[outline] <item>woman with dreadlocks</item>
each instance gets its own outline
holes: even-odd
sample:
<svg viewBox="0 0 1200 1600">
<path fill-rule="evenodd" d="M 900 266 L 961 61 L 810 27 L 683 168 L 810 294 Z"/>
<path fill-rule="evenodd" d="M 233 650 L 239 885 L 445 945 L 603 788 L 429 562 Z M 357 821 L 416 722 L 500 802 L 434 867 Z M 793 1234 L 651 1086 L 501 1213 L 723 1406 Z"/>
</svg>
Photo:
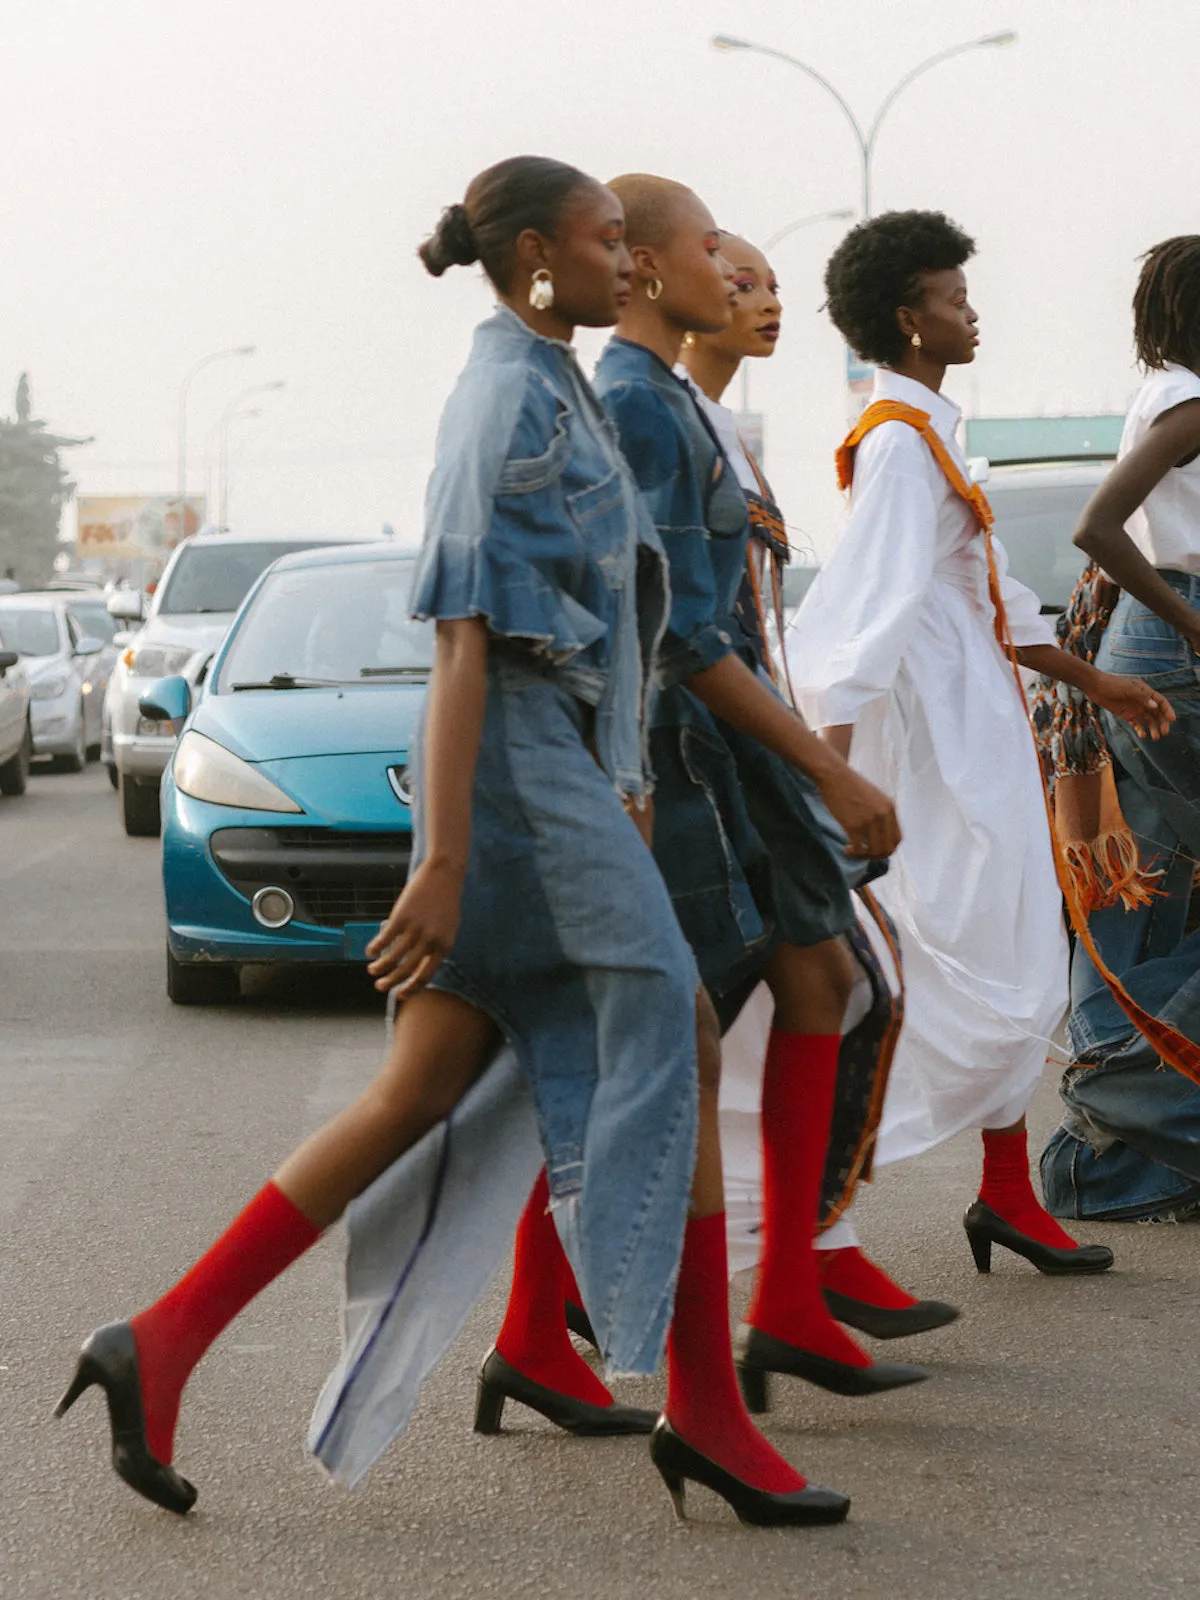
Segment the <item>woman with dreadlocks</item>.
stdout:
<svg viewBox="0 0 1200 1600">
<path fill-rule="evenodd" d="M 1147 375 L 1130 408 L 1116 466 L 1085 510 L 1074 542 L 1092 557 L 1059 630 L 1065 647 L 1112 673 L 1144 679 L 1171 703 L 1177 720 L 1167 741 L 1149 741 L 1073 692 L 1040 695 L 1038 721 L 1055 786 L 1055 826 L 1090 897 L 1089 929 L 1104 959 L 1147 1012 L 1200 1044 L 1200 933 L 1185 936 L 1195 865 L 1200 856 L 1200 377 L 1200 234 L 1169 239 L 1146 253 L 1133 302 L 1136 350 Z M 1058 1216 L 1117 1218 L 1173 1216 L 1200 1199 L 1200 1090 L 1178 1072 L 1162 1072 L 1159 1051 L 1116 1005 L 1086 950 L 1078 948 L 1072 962 L 1071 1063 L 1062 1086 L 1068 1115 L 1043 1154 L 1042 1173 L 1048 1204 Z"/>
</svg>

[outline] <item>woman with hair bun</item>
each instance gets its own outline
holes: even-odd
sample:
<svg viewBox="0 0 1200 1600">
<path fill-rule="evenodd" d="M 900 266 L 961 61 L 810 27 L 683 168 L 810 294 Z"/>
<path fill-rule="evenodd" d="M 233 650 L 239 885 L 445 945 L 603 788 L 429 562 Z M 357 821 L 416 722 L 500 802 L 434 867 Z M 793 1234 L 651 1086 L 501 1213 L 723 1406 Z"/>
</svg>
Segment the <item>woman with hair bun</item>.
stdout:
<svg viewBox="0 0 1200 1600">
<path fill-rule="evenodd" d="M 940 213 L 913 211 L 878 216 L 854 229 L 836 250 L 825 274 L 830 316 L 853 350 L 878 366 L 873 400 L 838 454 L 839 477 L 853 491 L 848 525 L 789 631 L 789 664 L 800 703 L 834 748 L 894 794 L 906 837 L 878 896 L 899 928 L 906 979 L 906 1016 L 889 1084 L 875 1160 L 881 1164 L 924 1152 L 966 1128 L 982 1128 L 984 1179 L 963 1221 L 978 1270 L 988 1272 L 995 1243 L 1017 1253 L 1048 1274 L 1099 1272 L 1112 1265 L 1112 1252 L 1100 1244 L 1081 1247 L 1045 1212 L 1030 1183 L 1024 1118 L 1067 998 L 1067 939 L 1039 769 L 1016 663 L 1076 686 L 1120 717 L 1160 734 L 1170 722 L 1166 701 L 1143 684 L 1102 673 L 1058 648 L 1035 595 L 1007 575 L 1003 549 L 990 543 L 991 514 L 981 490 L 970 484 L 955 436 L 961 413 L 940 391 L 948 367 L 973 362 L 979 335 L 963 269 L 974 242 Z"/>
<path fill-rule="evenodd" d="M 480 173 L 420 251 L 432 274 L 479 259 L 501 304 L 477 332 L 470 359 L 443 413 L 412 600 L 414 615 L 437 621 L 435 663 L 413 766 L 418 774 L 412 875 L 368 952 L 377 988 L 402 996 L 389 1059 L 369 1089 L 289 1158 L 209 1251 L 165 1296 L 134 1318 L 99 1329 L 85 1345 L 59 1415 L 93 1384 L 107 1391 L 116 1471 L 134 1490 L 175 1513 L 190 1511 L 197 1491 L 170 1466 L 181 1390 L 206 1348 L 256 1294 L 306 1251 L 349 1204 L 454 1109 L 504 1041 L 520 1060 L 537 1113 L 555 1221 L 569 1245 L 608 1366 L 632 1374 L 655 1370 L 673 1317 L 669 1414 L 709 1412 L 705 1457 L 661 1423 L 653 1443 L 656 1463 L 681 1511 L 684 1474 L 702 1478 L 751 1523 L 840 1522 L 850 1502 L 837 1492 L 811 1488 L 754 1432 L 739 1404 L 723 1409 L 713 1390 L 733 1383 L 730 1355 L 693 1331 L 712 1317 L 689 1289 L 688 1217 L 718 1214 L 722 1199 L 715 1091 L 720 1056 L 710 1007 L 642 833 L 650 785 L 644 719 L 667 597 L 661 549 L 602 412 L 569 347 L 575 326 L 612 326 L 630 293 L 621 204 L 609 189 L 561 162 L 519 156 Z M 414 1263 L 410 1258 L 375 1322 L 354 1324 L 352 1378 L 369 1360 Z M 334 1395 L 313 1448 L 332 1471 L 345 1444 L 341 1395 Z M 584 1431 L 630 1432 L 630 1417 L 605 1403 L 587 1407 Z"/>
</svg>

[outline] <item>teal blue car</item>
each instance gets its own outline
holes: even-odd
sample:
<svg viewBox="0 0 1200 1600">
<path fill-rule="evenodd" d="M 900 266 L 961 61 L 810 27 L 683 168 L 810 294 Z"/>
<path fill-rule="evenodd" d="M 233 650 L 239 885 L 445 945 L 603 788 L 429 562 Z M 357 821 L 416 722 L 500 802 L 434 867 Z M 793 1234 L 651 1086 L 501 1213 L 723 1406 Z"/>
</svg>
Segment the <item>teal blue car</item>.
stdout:
<svg viewBox="0 0 1200 1600">
<path fill-rule="evenodd" d="M 278 962 L 358 963 L 406 880 L 411 853 L 412 817 L 408 754 L 421 711 L 433 657 L 433 627 L 408 619 L 413 553 L 390 543 L 332 546 L 284 556 L 268 568 L 249 592 L 196 695 L 184 677 L 158 679 L 141 697 L 141 714 L 179 732 L 179 742 L 161 781 L 162 865 L 167 920 L 167 994 L 178 1004 L 222 1003 L 238 998 L 242 966 Z"/>
</svg>

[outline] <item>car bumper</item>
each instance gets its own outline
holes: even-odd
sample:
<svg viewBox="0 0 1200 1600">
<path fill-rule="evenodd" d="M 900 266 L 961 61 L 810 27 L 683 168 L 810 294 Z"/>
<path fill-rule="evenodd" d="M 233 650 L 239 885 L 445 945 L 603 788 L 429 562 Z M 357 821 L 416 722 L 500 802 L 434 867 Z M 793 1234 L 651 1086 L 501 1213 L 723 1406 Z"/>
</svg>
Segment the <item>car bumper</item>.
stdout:
<svg viewBox="0 0 1200 1600">
<path fill-rule="evenodd" d="M 174 735 L 142 733 L 129 734 L 112 731 L 111 736 L 111 759 L 121 773 L 137 779 L 154 781 L 160 779 L 172 757 L 177 741 Z"/>
</svg>

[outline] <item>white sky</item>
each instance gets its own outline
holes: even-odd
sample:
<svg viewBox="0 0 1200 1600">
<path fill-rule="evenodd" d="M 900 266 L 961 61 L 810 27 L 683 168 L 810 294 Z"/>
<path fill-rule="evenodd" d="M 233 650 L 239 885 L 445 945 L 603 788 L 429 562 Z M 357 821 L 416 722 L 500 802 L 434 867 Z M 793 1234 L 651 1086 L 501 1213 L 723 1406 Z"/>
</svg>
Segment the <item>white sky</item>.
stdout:
<svg viewBox="0 0 1200 1600">
<path fill-rule="evenodd" d="M 233 520 L 249 527 L 375 527 L 387 519 L 415 538 L 438 412 L 490 297 L 474 270 L 429 280 L 412 251 L 477 169 L 511 153 L 536 152 L 567 159 L 602 178 L 639 168 L 692 183 L 725 226 L 761 239 L 796 216 L 857 203 L 859 158 L 834 101 L 792 67 L 708 48 L 713 31 L 736 33 L 801 56 L 834 80 L 864 122 L 906 69 L 942 46 L 1012 26 L 1021 36 L 1014 48 L 977 52 L 935 69 L 900 99 L 881 137 L 875 171 L 875 207 L 940 206 L 977 237 L 980 256 L 968 271 L 985 341 L 976 368 L 948 388 L 966 407 L 991 414 L 1122 408 L 1133 385 L 1128 307 L 1138 253 L 1163 236 L 1200 230 L 1200 7 L 1192 0 L 846 0 L 817 7 L 777 0 L 736 7 L 707 0 L 438 0 L 420 7 L 407 0 L 2 0 L 3 232 L 0 238 L 0 411 L 8 411 L 19 370 L 31 370 L 36 410 L 58 428 L 97 437 L 70 458 L 83 492 L 166 491 L 174 486 L 178 386 L 185 371 L 207 351 L 254 342 L 258 356 L 211 367 L 192 388 L 190 488 L 201 488 L 205 439 L 221 409 L 241 387 L 282 377 L 288 385 L 236 431 Z M 840 347 L 820 308 L 822 265 L 845 223 L 798 232 L 773 253 L 785 293 L 785 334 L 774 361 L 754 363 L 750 400 L 768 412 L 768 468 L 791 525 L 824 545 L 838 521 L 830 458 L 845 419 Z"/>
</svg>

